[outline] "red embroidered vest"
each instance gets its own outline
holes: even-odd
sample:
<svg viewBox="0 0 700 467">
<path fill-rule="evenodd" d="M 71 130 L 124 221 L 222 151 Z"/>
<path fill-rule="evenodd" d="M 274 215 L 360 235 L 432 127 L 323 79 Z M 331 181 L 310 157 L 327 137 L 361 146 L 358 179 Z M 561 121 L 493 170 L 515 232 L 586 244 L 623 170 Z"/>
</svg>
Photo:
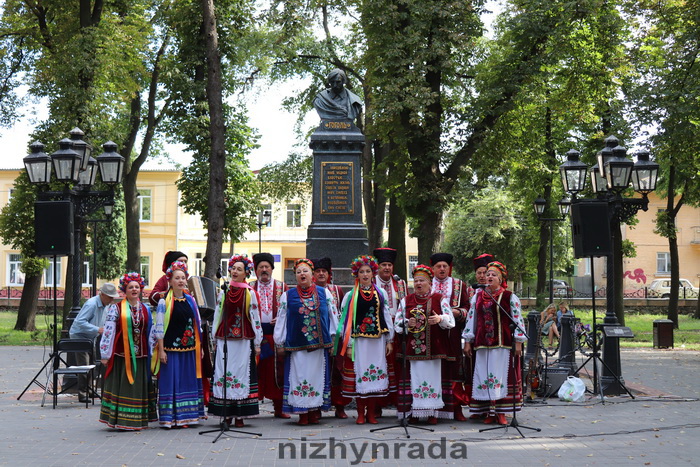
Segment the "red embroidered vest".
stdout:
<svg viewBox="0 0 700 467">
<path fill-rule="evenodd" d="M 475 311 L 475 333 L 474 348 L 511 348 L 512 342 L 512 333 L 509 326 L 511 322 L 503 313 L 495 302 L 485 293 L 481 293 L 477 295 Z M 512 292 L 504 289 L 495 299 L 507 313 L 511 314 L 510 300 Z"/>
<path fill-rule="evenodd" d="M 439 359 L 454 360 L 454 357 L 450 357 L 448 352 L 449 344 L 446 331 L 439 327 L 439 324 L 429 325 L 427 322 L 428 317 L 434 314 L 442 314 L 441 306 L 442 294 L 431 294 L 428 299 L 424 304 L 419 304 L 415 294 L 410 294 L 405 299 L 405 324 L 412 316 L 417 319 L 416 329 L 424 328 L 418 332 L 408 332 L 406 346 L 406 358 L 409 360 L 424 360 Z M 397 356 L 402 357 L 401 348 Z"/>
</svg>

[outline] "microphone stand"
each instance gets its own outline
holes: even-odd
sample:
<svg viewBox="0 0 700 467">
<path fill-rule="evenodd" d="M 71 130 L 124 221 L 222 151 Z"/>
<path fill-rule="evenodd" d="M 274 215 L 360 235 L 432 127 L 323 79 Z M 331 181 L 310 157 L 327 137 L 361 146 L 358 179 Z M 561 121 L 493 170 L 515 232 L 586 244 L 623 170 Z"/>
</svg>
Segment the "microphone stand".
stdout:
<svg viewBox="0 0 700 467">
<path fill-rule="evenodd" d="M 401 375 L 398 388 L 399 392 L 397 403 L 405 407 L 409 406 L 406 400 L 406 395 L 407 391 L 402 391 L 401 382 L 405 381 L 406 377 L 407 358 L 406 357 L 406 332 L 400 333 L 401 338 L 399 338 L 403 356 L 401 368 Z M 407 428 L 413 428 L 426 431 L 434 432 L 434 429 L 409 424 L 409 417 L 405 416 L 399 419 L 398 423 L 393 425 L 369 430 L 372 433 L 389 429 L 398 428 L 403 428 L 405 432 L 406 437 L 411 438 Z M 407 327 L 405 324 L 407 320 L 405 314 L 404 314 L 402 327 L 405 332 Z M 408 392 L 409 397 L 412 397 L 410 389 Z M 397 415 L 398 413 L 398 405 L 397 407 Z"/>
<path fill-rule="evenodd" d="M 223 409 L 220 422 L 220 427 L 216 429 L 200 431 L 199 435 L 216 432 L 220 432 L 212 442 L 212 443 L 216 443 L 222 435 L 227 434 L 229 437 L 228 432 L 245 434 L 257 436 L 262 436 L 262 433 L 257 433 L 234 429 L 233 429 L 227 419 L 228 409 L 227 388 L 226 380 L 224 381 L 223 388 Z M 223 356 L 224 380 L 225 380 L 228 358 L 228 339 L 224 338 Z M 224 315 L 221 322 L 226 323 L 226 307 L 222 306 L 222 311 Z M 251 342 L 251 358 L 252 360 L 250 364 L 254 365 L 254 349 Z M 214 386 L 212 383 L 212 393 Z M 212 331 L 216 334 L 216 330 Z"/>
<path fill-rule="evenodd" d="M 503 315 L 507 316 L 511 323 L 509 326 L 511 330 L 511 368 L 513 371 L 513 377 L 511 382 L 512 398 L 512 404 L 513 416 L 510 424 L 480 429 L 479 432 L 490 431 L 500 429 L 504 429 L 507 431 L 508 427 L 514 427 L 523 438 L 525 437 L 520 428 L 541 432 L 541 429 L 524 425 L 520 425 L 517 420 L 516 403 L 516 378 L 515 337 L 515 333 L 516 329 L 520 330 L 523 334 L 526 334 L 525 330 L 518 323 L 501 305 L 493 296 L 486 286 L 481 290 L 491 298 Z"/>
</svg>

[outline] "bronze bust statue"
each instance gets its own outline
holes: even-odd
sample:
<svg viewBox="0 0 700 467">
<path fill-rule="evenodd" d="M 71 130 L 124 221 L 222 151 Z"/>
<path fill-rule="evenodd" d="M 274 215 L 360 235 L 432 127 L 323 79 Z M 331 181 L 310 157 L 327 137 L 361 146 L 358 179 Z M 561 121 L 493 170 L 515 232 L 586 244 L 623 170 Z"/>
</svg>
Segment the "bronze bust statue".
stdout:
<svg viewBox="0 0 700 467">
<path fill-rule="evenodd" d="M 344 71 L 340 69 L 334 69 L 327 75 L 327 82 L 329 88 L 319 93 L 314 100 L 314 106 L 322 120 L 349 120 L 353 122 L 362 111 L 362 103 L 359 97 L 344 87 L 347 82 L 347 77 Z"/>
</svg>

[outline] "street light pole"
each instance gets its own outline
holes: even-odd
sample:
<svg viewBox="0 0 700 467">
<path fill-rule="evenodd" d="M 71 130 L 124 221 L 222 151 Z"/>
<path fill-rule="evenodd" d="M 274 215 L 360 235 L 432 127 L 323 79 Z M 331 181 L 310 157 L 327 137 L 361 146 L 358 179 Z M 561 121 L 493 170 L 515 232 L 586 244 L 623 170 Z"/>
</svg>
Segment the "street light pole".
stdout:
<svg viewBox="0 0 700 467">
<path fill-rule="evenodd" d="M 598 327 L 604 331 L 603 358 L 604 365 L 602 380 L 604 395 L 619 395 L 624 385 L 621 369 L 618 337 L 609 337 L 605 331 L 609 327 L 619 326 L 615 307 L 616 297 L 615 278 L 622 271 L 616 271 L 615 262 L 621 255 L 620 225 L 630 220 L 640 209 L 646 211 L 648 207 L 648 194 L 655 191 L 659 166 L 649 160 L 649 153 L 645 151 L 638 153 L 638 160 L 636 164 L 627 158 L 627 150 L 620 145 L 617 138 L 611 136 L 605 139 L 605 148 L 597 154 L 598 164 L 591 169 L 590 174 L 593 191 L 598 195 L 598 199 L 576 199 L 577 194 L 584 190 L 588 167 L 579 161 L 579 151 L 572 150 L 567 153 L 568 159 L 560 168 L 564 190 L 572 196 L 572 202 L 605 203 L 607 207 L 610 229 L 608 233 L 613 239 L 612 254 L 608 254 L 606 260 L 607 274 L 606 315 L 602 324 Z M 642 194 L 642 198 L 624 199 L 621 194 L 629 185 L 631 181 L 635 192 Z"/>
<path fill-rule="evenodd" d="M 271 217 L 270 213 L 266 209 L 262 209 L 258 214 L 256 225 L 258 226 L 259 234 L 259 249 L 258 253 L 262 253 L 262 230 L 263 226 L 267 226 L 270 223 Z"/>
<path fill-rule="evenodd" d="M 564 198 L 558 202 L 558 205 L 561 217 L 557 218 L 546 218 L 541 216 L 543 216 L 547 206 L 547 201 L 542 198 L 537 198 L 534 203 L 534 207 L 539 221 L 549 223 L 549 261 L 550 265 L 549 276 L 549 302 L 550 304 L 554 302 L 553 284 L 553 226 L 554 222 L 559 222 L 564 220 L 569 211 L 571 203 L 568 199 Z"/>
</svg>

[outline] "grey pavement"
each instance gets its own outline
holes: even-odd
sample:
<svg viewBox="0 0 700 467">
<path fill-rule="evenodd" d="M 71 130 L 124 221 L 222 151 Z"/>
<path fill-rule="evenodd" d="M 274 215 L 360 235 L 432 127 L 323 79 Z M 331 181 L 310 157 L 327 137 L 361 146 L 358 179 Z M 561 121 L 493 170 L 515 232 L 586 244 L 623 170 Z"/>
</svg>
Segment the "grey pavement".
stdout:
<svg viewBox="0 0 700 467">
<path fill-rule="evenodd" d="M 43 364 L 51 349 L 40 347 L 9 347 L 0 347 L 0 465 L 46 466 L 102 465 L 106 466 L 279 465 L 329 466 L 374 463 L 378 465 L 431 464 L 488 465 L 616 465 L 655 466 L 700 465 L 700 403 L 700 351 L 622 349 L 623 378 L 636 397 L 607 397 L 603 404 L 598 396 L 589 395 L 584 403 L 565 403 L 553 398 L 538 404 L 528 403 L 518 417 L 520 424 L 541 428 L 540 433 L 523 429 L 524 439 L 513 427 L 480 433 L 485 425 L 474 422 L 440 421 L 433 432 L 409 429 L 411 436 L 408 440 L 402 427 L 370 434 L 370 429 L 396 423 L 395 412 L 390 410 L 380 421 L 380 425 L 356 425 L 352 409 L 348 421 L 325 416 L 321 424 L 302 428 L 292 422 L 272 419 L 270 403 L 262 404 L 260 418 L 247 421 L 248 429 L 263 433 L 260 437 L 232 433 L 213 444 L 215 434 L 198 435 L 202 427 L 216 429 L 218 420 L 212 417 L 197 428 L 166 430 L 156 427 L 139 432 L 121 432 L 109 429 L 97 421 L 99 414 L 98 404 L 87 409 L 77 401 L 77 396 L 60 396 L 57 409 L 40 406 L 42 391 L 35 385 L 18 401 L 18 396 Z"/>
</svg>

